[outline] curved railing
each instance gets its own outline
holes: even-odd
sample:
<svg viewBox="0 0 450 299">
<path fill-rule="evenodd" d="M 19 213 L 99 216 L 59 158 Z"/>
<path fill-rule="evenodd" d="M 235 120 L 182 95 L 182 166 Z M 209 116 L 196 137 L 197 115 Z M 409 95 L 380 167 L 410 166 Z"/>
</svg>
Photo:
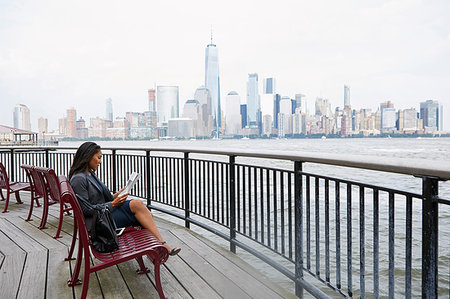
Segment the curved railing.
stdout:
<svg viewBox="0 0 450 299">
<path fill-rule="evenodd" d="M 103 148 L 103 165 L 97 174 L 113 191 L 123 185 L 131 172 L 136 171 L 143 175 L 131 195 L 147 200 L 150 208 L 161 211 L 184 220 L 186 227 L 195 224 L 229 241 L 231 251 L 241 248 L 269 264 L 294 282 L 296 294 L 302 297 L 304 289 L 316 297 L 327 297 L 337 293 L 346 297 L 371 297 L 400 295 L 408 298 L 420 296 L 433 297 L 443 294 L 449 295 L 449 274 L 450 254 L 447 249 L 450 243 L 439 246 L 438 240 L 448 241 L 450 234 L 448 219 L 450 201 L 439 197 L 439 181 L 450 180 L 450 163 L 445 161 L 423 161 L 374 157 L 288 152 L 278 153 L 259 151 L 232 151 L 190 148 Z M 6 165 L 13 180 L 26 180 L 20 169 L 20 164 L 30 164 L 54 168 L 57 173 L 67 175 L 76 148 L 35 148 L 0 148 L 0 161 Z M 376 171 L 375 182 L 364 182 L 327 175 L 318 168 L 306 171 L 307 165 L 323 165 Z M 402 190 L 380 186 L 376 182 L 376 175 L 385 176 L 395 173 L 415 178 L 415 190 Z"/>
</svg>

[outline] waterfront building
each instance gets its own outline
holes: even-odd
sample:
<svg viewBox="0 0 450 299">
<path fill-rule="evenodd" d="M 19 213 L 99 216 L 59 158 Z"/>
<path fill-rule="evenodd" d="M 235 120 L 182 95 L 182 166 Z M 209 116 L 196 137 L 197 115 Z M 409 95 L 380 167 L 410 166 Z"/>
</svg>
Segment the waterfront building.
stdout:
<svg viewBox="0 0 450 299">
<path fill-rule="evenodd" d="M 411 109 L 407 109 L 403 110 L 403 126 L 402 131 L 406 133 L 413 133 L 418 129 L 417 124 L 417 118 L 418 120 L 417 114 L 417 110 L 414 108 L 409 108 Z M 399 118 L 399 123 L 400 121 L 400 116 Z"/>
<path fill-rule="evenodd" d="M 81 139 L 87 139 L 88 137 L 88 129 L 86 128 L 85 121 L 81 116 L 76 122 L 76 138 Z"/>
<path fill-rule="evenodd" d="M 63 118 L 58 119 L 58 130 L 59 134 L 65 137 L 66 135 L 66 126 L 67 120 L 65 117 Z"/>
<path fill-rule="evenodd" d="M 286 96 L 283 96 L 280 101 L 280 108 L 279 113 L 286 114 L 292 114 L 292 102 L 290 98 Z"/>
<path fill-rule="evenodd" d="M 240 105 L 241 100 L 239 94 L 234 91 L 230 91 L 226 97 L 226 105 L 225 109 L 226 113 L 225 121 L 226 127 L 225 133 L 228 135 L 239 135 L 241 132 L 241 126 L 242 128 L 240 111 L 241 103 Z"/>
<path fill-rule="evenodd" d="M 258 74 L 254 73 L 248 75 L 247 90 L 247 106 L 248 126 L 251 128 L 256 128 L 260 127 L 260 111 L 261 111 L 259 90 L 258 83 Z"/>
<path fill-rule="evenodd" d="M 18 104 L 14 107 L 13 114 L 13 124 L 14 128 L 20 129 L 22 130 L 31 131 L 30 112 L 29 108 L 26 105 L 22 104 Z"/>
<path fill-rule="evenodd" d="M 153 129 L 156 128 L 157 124 L 157 112 L 155 111 L 144 111 L 143 113 L 144 117 L 145 127 L 148 127 Z"/>
<path fill-rule="evenodd" d="M 262 124 L 263 126 L 263 130 L 262 134 L 268 136 L 270 136 L 272 133 L 273 127 L 273 123 L 272 116 L 269 114 L 267 114 L 263 116 L 263 120 Z"/>
<path fill-rule="evenodd" d="M 195 133 L 194 122 L 192 119 L 184 118 L 177 118 L 175 119 L 169 119 L 168 122 L 168 129 L 167 136 L 171 137 L 182 138 L 191 138 L 195 137 Z"/>
<path fill-rule="evenodd" d="M 382 123 L 381 128 L 382 126 L 381 131 L 387 132 L 391 132 L 395 130 L 396 126 L 396 112 L 395 108 L 385 108 L 382 110 L 381 119 Z"/>
<path fill-rule="evenodd" d="M 145 127 L 145 122 L 146 122 L 144 113 L 136 112 L 126 112 L 125 117 L 131 127 Z"/>
<path fill-rule="evenodd" d="M 443 118 L 442 105 L 440 105 L 438 101 L 429 100 L 420 103 L 420 118 L 423 119 L 423 124 L 424 128 L 428 127 L 430 131 L 434 130 L 441 131 L 443 130 Z"/>
<path fill-rule="evenodd" d="M 113 99 L 109 98 L 107 99 L 106 100 L 106 119 L 107 119 L 111 121 L 113 121 L 113 111 L 112 100 Z"/>
<path fill-rule="evenodd" d="M 325 116 L 330 117 L 332 116 L 331 105 L 330 101 L 327 99 L 320 98 L 318 97 L 315 102 L 315 114 L 317 115 L 321 115 Z"/>
<path fill-rule="evenodd" d="M 275 78 L 264 78 L 263 81 L 263 94 L 272 94 L 272 95 L 276 93 L 276 83 Z"/>
<path fill-rule="evenodd" d="M 347 136 L 352 135 L 352 119 L 353 119 L 352 115 L 352 111 L 350 107 L 349 106 L 345 106 L 341 120 L 341 136 Z"/>
<path fill-rule="evenodd" d="M 240 107 L 241 123 L 241 127 L 243 128 L 247 127 L 248 122 L 246 121 L 248 120 L 247 113 L 247 104 L 241 104 Z"/>
<path fill-rule="evenodd" d="M 219 64 L 218 59 L 218 50 L 215 44 L 213 44 L 212 35 L 211 36 L 211 43 L 207 45 L 205 52 L 205 87 L 209 90 L 211 98 L 211 112 L 213 117 L 214 127 L 217 131 L 221 124 L 221 112 L 220 89 Z"/>
<path fill-rule="evenodd" d="M 296 109 L 300 109 L 300 113 L 307 113 L 307 107 L 306 102 L 305 95 L 301 94 L 295 94 L 295 100 L 296 104 L 295 107 Z"/>
<path fill-rule="evenodd" d="M 152 112 L 156 112 L 156 90 L 154 89 L 149 89 L 148 92 L 148 111 Z"/>
<path fill-rule="evenodd" d="M 353 110 L 352 113 L 352 131 L 355 133 L 359 133 L 360 129 L 361 119 L 361 111 L 359 110 Z M 350 107 L 349 105 L 348 107 Z"/>
<path fill-rule="evenodd" d="M 45 134 L 48 133 L 48 119 L 46 118 L 40 117 L 38 120 L 38 138 L 41 139 L 45 139 Z"/>
<path fill-rule="evenodd" d="M 158 126 L 163 126 L 164 122 L 166 125 L 169 119 L 174 118 L 179 118 L 179 86 L 157 86 L 157 108 L 158 122 Z"/>
<path fill-rule="evenodd" d="M 197 136 L 205 136 L 209 137 L 214 129 L 214 121 L 212 113 L 212 105 L 211 94 L 209 90 L 204 86 L 200 86 L 202 87 L 197 88 L 194 95 L 194 99 L 198 101 L 199 105 L 200 113 L 200 118 L 203 124 L 197 128 Z"/>
<path fill-rule="evenodd" d="M 381 133 L 382 127 L 382 111 L 381 109 L 377 109 L 374 116 L 375 120 L 375 128 L 373 129 L 380 131 Z"/>
<path fill-rule="evenodd" d="M 201 118 L 201 114 L 200 105 L 198 101 L 194 99 L 193 99 L 186 101 L 186 102 L 183 108 L 182 118 L 187 119 L 191 119 L 193 120 L 194 132 L 194 136 L 203 136 L 203 134 L 199 135 L 199 132 L 202 131 L 203 127 L 203 123 Z"/>
<path fill-rule="evenodd" d="M 77 134 L 76 125 L 77 114 L 75 108 L 70 108 L 65 112 L 67 113 L 66 120 L 66 137 L 77 138 Z"/>
<path fill-rule="evenodd" d="M 90 118 L 90 125 L 88 129 L 88 136 L 89 138 L 93 137 L 104 138 L 106 137 L 106 129 L 112 126 L 112 122 L 103 118 L 97 117 L 93 118 Z"/>
<path fill-rule="evenodd" d="M 307 117 L 306 113 L 303 113 L 301 107 L 297 108 L 294 115 L 293 116 L 293 134 L 296 135 L 302 134 L 306 135 L 306 129 Z"/>
<path fill-rule="evenodd" d="M 350 87 L 346 85 L 344 85 L 344 108 L 348 106 L 348 107 L 352 106 L 350 104 Z"/>
<path fill-rule="evenodd" d="M 116 139 L 125 139 L 129 138 L 130 129 L 130 125 L 127 119 L 123 117 L 118 117 L 114 120 L 113 125 L 113 127 L 107 128 L 106 131 L 106 136 L 107 138 Z"/>
<path fill-rule="evenodd" d="M 280 107 L 281 95 L 279 94 L 275 94 L 273 98 L 273 114 L 274 124 L 274 128 L 278 129 L 278 115 L 280 111 Z"/>
</svg>

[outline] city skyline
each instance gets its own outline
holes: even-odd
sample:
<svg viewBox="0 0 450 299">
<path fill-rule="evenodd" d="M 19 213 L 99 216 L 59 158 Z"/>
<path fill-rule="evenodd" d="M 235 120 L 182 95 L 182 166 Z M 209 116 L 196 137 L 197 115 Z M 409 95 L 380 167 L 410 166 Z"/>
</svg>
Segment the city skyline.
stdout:
<svg viewBox="0 0 450 299">
<path fill-rule="evenodd" d="M 450 82 L 448 72 L 450 61 L 450 4 L 444 0 L 426 4 L 419 1 L 376 1 L 368 5 L 351 1 L 344 4 L 331 1 L 305 2 L 280 1 L 276 6 L 265 3 L 224 3 L 209 11 L 200 0 L 187 3 L 178 2 L 172 5 L 139 3 L 123 5 L 118 2 L 92 4 L 87 11 L 84 4 L 75 2 L 59 3 L 25 1 L 0 5 L 0 36 L 4 42 L 0 52 L 0 99 L 3 105 L 26 104 L 31 110 L 32 129 L 36 131 L 38 117 L 49 118 L 49 129 L 57 128 L 57 120 L 68 107 L 76 106 L 78 113 L 86 118 L 105 115 L 97 112 L 107 98 L 113 98 L 115 115 L 130 111 L 145 111 L 148 105 L 146 91 L 156 85 L 178 85 L 180 92 L 180 108 L 189 99 L 193 99 L 195 90 L 204 82 L 204 49 L 209 40 L 211 25 L 214 31 L 214 42 L 220 50 L 220 95 L 223 100 L 230 91 L 236 91 L 245 102 L 247 76 L 251 73 L 258 73 L 259 78 L 273 77 L 277 79 L 277 93 L 294 98 L 295 94 L 304 94 L 310 111 L 317 97 L 329 99 L 333 106 L 343 106 L 343 85 L 350 85 L 352 108 L 376 108 L 378 103 L 390 100 L 396 103 L 396 108 L 419 108 L 417 103 L 428 100 L 437 100 L 444 105 L 444 129 L 448 130 Z M 0 110 L 4 125 L 12 125 L 11 109 Z M 148 18 L 147 11 L 159 12 L 152 18 Z M 257 12 L 249 14 L 257 5 Z M 286 22 L 278 22 L 281 15 Z M 61 42 L 55 45 L 56 36 Z"/>
</svg>

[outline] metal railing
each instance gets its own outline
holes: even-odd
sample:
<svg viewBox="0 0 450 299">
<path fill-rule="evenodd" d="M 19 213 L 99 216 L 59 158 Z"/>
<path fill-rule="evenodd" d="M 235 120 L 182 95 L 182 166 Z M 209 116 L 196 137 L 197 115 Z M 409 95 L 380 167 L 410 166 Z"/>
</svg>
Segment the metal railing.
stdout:
<svg viewBox="0 0 450 299">
<path fill-rule="evenodd" d="M 143 175 L 131 195 L 147 200 L 149 207 L 183 219 L 187 228 L 194 224 L 208 230 L 229 241 L 231 251 L 241 248 L 269 264 L 294 282 L 296 294 L 302 298 L 304 289 L 316 297 L 327 297 L 337 293 L 345 297 L 372 297 L 400 295 L 409 298 L 418 296 L 433 298 L 443 294 L 449 296 L 449 277 L 450 252 L 440 254 L 449 244 L 439 247 L 438 240 L 443 233 L 449 240 L 450 228 L 440 224 L 439 207 L 448 207 L 450 201 L 439 197 L 438 182 L 450 179 L 450 162 L 381 159 L 374 157 L 287 153 L 277 154 L 266 152 L 224 151 L 204 149 L 149 148 L 104 148 L 103 163 L 97 175 L 114 191 L 125 183 L 130 172 L 136 171 Z M 54 168 L 58 174 L 67 175 L 76 148 L 23 148 L 0 148 L 0 160 L 6 167 L 12 180 L 25 181 L 25 176 L 19 168 L 22 163 Z M 353 169 L 378 170 L 380 174 L 395 173 L 421 178 L 422 192 L 417 193 L 304 171 L 304 166 L 309 163 L 349 167 Z M 271 161 L 285 161 L 287 167 L 273 167 Z M 446 272 L 439 276 L 439 269 Z"/>
</svg>

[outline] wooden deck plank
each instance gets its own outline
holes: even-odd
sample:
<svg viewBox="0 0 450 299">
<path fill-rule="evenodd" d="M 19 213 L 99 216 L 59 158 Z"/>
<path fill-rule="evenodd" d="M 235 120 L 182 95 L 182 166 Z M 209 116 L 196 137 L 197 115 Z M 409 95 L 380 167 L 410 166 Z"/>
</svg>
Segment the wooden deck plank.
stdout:
<svg viewBox="0 0 450 299">
<path fill-rule="evenodd" d="M 160 275 L 162 287 L 166 297 L 170 294 L 169 298 L 177 298 L 182 299 L 189 298 L 193 298 L 186 290 L 176 279 L 167 269 L 166 267 L 162 266 L 160 268 Z M 149 267 L 150 273 L 147 274 L 152 280 L 154 283 L 154 267 Z"/>
<path fill-rule="evenodd" d="M 67 281 L 71 275 L 70 263 L 64 260 L 67 256 L 68 251 L 66 247 L 63 249 L 49 249 L 48 255 L 47 278 L 47 288 L 46 290 L 47 298 L 53 298 L 64 299 L 73 298 L 73 288 L 67 285 Z"/>
<path fill-rule="evenodd" d="M 180 251 L 180 256 L 170 257 L 164 265 L 177 279 L 194 298 L 210 298 L 212 299 L 221 297 L 200 275 L 196 273 L 189 261 L 183 258 L 184 254 L 184 250 L 187 245 L 185 244 L 178 238 L 168 231 L 163 228 L 160 232 L 164 234 L 166 241 L 170 244 L 174 244 L 174 246 L 181 247 L 183 253 L 182 255 Z"/>
<path fill-rule="evenodd" d="M 121 274 L 117 266 L 113 266 L 96 272 L 101 286 L 102 292 L 105 298 L 117 298 L 117 299 L 121 298 L 125 299 L 132 298 L 132 296 L 125 282 L 122 278 Z M 95 274 L 91 274 L 91 278 L 94 278 Z M 89 287 L 90 290 L 90 284 Z"/>
<path fill-rule="evenodd" d="M 184 243 L 176 246 L 181 246 L 182 250 L 178 256 L 182 258 L 183 260 L 188 261 L 199 275 L 208 279 L 208 282 L 211 287 L 224 298 L 250 298 L 250 296 L 241 289 L 236 286 L 231 279 L 225 275 L 212 264 L 203 257 L 196 248 L 198 244 L 186 244 L 184 238 L 180 238 L 178 234 L 173 234 L 181 240 L 182 239 Z M 164 238 L 170 238 L 165 231 Z M 171 229 L 172 234 L 176 230 L 181 230 L 179 229 Z"/>
<path fill-rule="evenodd" d="M 42 267 L 42 263 L 47 264 L 47 250 L 40 250 L 33 252 L 28 252 L 27 254 L 20 285 L 16 299 L 43 298 L 45 297 L 46 275 L 46 267 Z"/>
<path fill-rule="evenodd" d="M 207 261 L 214 264 L 214 265 L 224 276 L 228 277 L 241 289 L 247 294 L 252 297 L 263 298 L 281 298 L 281 296 L 273 291 L 265 285 L 259 281 L 254 279 L 253 277 L 234 264 L 229 262 L 222 254 L 218 254 L 214 249 L 209 246 L 200 239 L 182 229 L 171 230 L 172 233 L 176 235 L 186 243 L 191 246 L 195 246 L 196 251 Z M 249 283 L 251 281 L 254 283 Z"/>
<path fill-rule="evenodd" d="M 26 253 L 6 236 L 1 230 L 0 232 L 0 238 L 1 250 L 5 257 L 3 261 L 0 273 L 0 280 L 1 284 L 0 291 L 0 298 L 15 298 L 17 294 L 20 283 L 20 280 L 26 257 Z M 2 228 L 1 223 L 0 225 L 0 231 Z"/>
<path fill-rule="evenodd" d="M 137 261 L 133 260 L 117 265 L 120 271 L 123 278 L 128 286 L 133 297 L 137 299 L 158 298 L 158 294 L 156 289 L 154 285 L 147 275 L 137 274 L 136 271 L 139 267 Z M 145 263 L 145 257 L 144 260 Z"/>
</svg>

